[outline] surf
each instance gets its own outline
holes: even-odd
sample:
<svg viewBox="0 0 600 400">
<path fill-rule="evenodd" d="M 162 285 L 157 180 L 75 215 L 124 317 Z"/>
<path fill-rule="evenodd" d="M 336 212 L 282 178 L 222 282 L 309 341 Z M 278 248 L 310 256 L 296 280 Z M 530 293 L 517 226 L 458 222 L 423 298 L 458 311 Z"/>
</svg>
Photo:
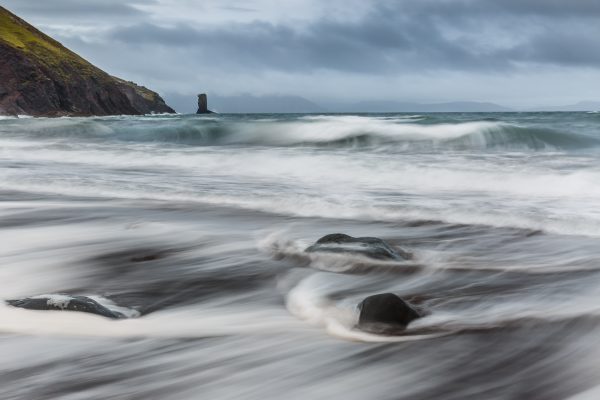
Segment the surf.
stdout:
<svg viewBox="0 0 600 400">
<path fill-rule="evenodd" d="M 227 115 L 214 117 L 180 116 L 163 116 L 129 117 L 34 119 L 23 120 L 5 119 L 0 122 L 0 131 L 4 137 L 27 137 L 37 140 L 53 140 L 66 141 L 73 139 L 88 141 L 118 141 L 136 143 L 160 143 L 193 146 L 305 147 L 326 148 L 354 148 L 379 149 L 394 152 L 415 151 L 476 150 L 557 151 L 596 148 L 600 143 L 600 139 L 589 132 L 569 132 L 549 126 L 529 125 L 512 121 L 500 121 L 487 118 L 465 121 L 450 115 L 445 118 L 427 115 L 396 115 L 384 116 L 350 115 L 331 115 L 309 116 L 293 115 L 257 117 Z"/>
</svg>

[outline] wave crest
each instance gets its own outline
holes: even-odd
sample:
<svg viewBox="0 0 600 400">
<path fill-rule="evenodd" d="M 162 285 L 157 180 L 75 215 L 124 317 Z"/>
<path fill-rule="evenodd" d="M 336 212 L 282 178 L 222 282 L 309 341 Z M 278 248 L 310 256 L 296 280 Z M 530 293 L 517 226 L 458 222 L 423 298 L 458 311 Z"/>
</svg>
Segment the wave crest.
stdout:
<svg viewBox="0 0 600 400">
<path fill-rule="evenodd" d="M 93 140 L 112 140 L 132 142 L 159 142 L 197 146 L 232 146 L 289 147 L 298 146 L 336 148 L 370 148 L 392 150 L 458 150 L 481 149 L 548 150 L 568 150 L 595 147 L 600 144 L 600 140 L 588 135 L 565 132 L 544 127 L 523 126 L 487 119 L 476 121 L 452 121 L 416 115 L 395 117 L 351 116 L 316 116 L 268 118 L 227 116 L 206 118 L 189 116 L 177 116 L 89 118 L 5 120 L 0 125 L 0 132 L 7 136 L 16 135 L 41 139 L 58 139 L 73 138 Z"/>
</svg>

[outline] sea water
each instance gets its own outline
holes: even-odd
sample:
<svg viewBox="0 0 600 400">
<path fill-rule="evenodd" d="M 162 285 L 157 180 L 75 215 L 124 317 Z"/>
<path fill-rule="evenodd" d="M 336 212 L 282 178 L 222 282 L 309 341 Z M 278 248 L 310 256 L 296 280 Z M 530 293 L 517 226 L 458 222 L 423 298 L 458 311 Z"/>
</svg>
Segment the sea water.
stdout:
<svg viewBox="0 0 600 400">
<path fill-rule="evenodd" d="M 0 120 L 0 295 L 3 300 L 51 294 L 57 296 L 86 295 L 133 318 L 116 321 L 94 315 L 67 311 L 31 311 L 0 304 L 0 398 L 5 399 L 444 399 L 594 399 L 600 396 L 600 211 L 600 113 L 453 113 L 447 114 L 271 115 L 190 115 L 88 118 L 7 118 Z M 394 292 L 425 314 L 399 336 L 375 336 L 356 329 L 359 302 L 371 294 Z M 345 254 L 309 255 L 303 250 L 329 232 L 378 237 L 414 255 L 412 261 L 382 262 Z"/>
</svg>

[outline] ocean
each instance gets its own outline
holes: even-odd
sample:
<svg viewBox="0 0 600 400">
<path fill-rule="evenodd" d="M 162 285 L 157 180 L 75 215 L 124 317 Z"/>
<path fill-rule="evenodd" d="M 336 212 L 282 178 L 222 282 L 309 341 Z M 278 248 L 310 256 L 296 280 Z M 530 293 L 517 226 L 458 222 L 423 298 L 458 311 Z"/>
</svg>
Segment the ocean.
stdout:
<svg viewBox="0 0 600 400">
<path fill-rule="evenodd" d="M 3 118 L 0 123 L 0 298 L 7 300 L 43 295 L 85 295 L 131 318 L 113 320 L 89 313 L 27 310 L 0 303 L 0 399 L 379 399 L 600 399 L 600 113 L 575 113 L 497 113 L 306 115 L 167 115 L 91 118 Z M 398 336 L 378 335 L 357 330 L 358 304 L 369 295 L 388 292 L 397 294 L 424 314 Z M 329 233 L 377 237 L 414 255 L 407 261 L 381 261 L 350 254 L 308 254 L 303 250 Z"/>
</svg>

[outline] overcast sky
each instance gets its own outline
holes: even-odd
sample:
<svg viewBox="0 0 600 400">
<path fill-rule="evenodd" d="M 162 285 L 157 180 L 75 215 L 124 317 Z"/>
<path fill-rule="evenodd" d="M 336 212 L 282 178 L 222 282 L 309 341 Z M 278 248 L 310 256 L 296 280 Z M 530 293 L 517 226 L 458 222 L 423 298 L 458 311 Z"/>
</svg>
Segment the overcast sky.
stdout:
<svg viewBox="0 0 600 400">
<path fill-rule="evenodd" d="M 405 101 L 430 102 L 463 100 L 495 102 L 514 107 L 567 104 L 583 100 L 600 100 L 600 0 L 231 0 L 2 0 L 1 4 L 60 41 L 109 73 L 143 84 L 162 93 L 194 94 L 202 91 L 220 95 L 249 94 L 298 94 L 316 102 L 354 98 L 358 100 L 391 99 Z"/>
</svg>

